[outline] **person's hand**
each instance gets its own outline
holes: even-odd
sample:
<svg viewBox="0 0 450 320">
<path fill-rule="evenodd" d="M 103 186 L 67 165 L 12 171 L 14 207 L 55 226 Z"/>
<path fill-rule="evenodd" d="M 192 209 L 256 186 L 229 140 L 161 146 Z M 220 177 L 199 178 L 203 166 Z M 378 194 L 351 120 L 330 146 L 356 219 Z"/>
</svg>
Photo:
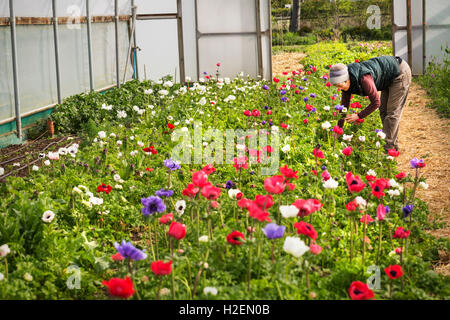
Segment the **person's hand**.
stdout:
<svg viewBox="0 0 450 320">
<path fill-rule="evenodd" d="M 348 114 L 345 119 L 348 123 L 352 123 L 351 124 L 356 122 L 359 118 L 359 116 L 355 113 L 353 114 Z"/>
</svg>

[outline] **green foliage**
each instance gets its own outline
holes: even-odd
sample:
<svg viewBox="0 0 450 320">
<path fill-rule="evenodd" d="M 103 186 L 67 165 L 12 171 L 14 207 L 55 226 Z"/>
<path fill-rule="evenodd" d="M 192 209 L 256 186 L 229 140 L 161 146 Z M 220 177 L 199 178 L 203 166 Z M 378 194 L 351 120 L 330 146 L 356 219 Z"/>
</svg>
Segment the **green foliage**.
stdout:
<svg viewBox="0 0 450 320">
<path fill-rule="evenodd" d="M 302 36 L 297 33 L 285 32 L 280 32 L 274 31 L 272 34 L 272 44 L 275 45 L 282 45 L 286 46 L 297 45 L 308 45 L 313 44 L 317 42 L 317 38 L 315 35 L 311 34 L 305 35 L 307 36 Z"/>
<path fill-rule="evenodd" d="M 78 130 L 84 140 L 74 158 L 67 154 L 23 178 L 10 177 L 0 185 L 0 245 L 8 244 L 12 253 L 0 258 L 0 271 L 5 278 L 0 283 L 0 299 L 107 299 L 108 295 L 102 280 L 131 275 L 127 261 L 112 261 L 111 256 L 116 253 L 113 242 L 130 241 L 138 248 L 147 250 L 148 259 L 132 262 L 134 284 L 144 300 L 156 298 L 159 279 L 151 273 L 150 263 L 156 260 L 173 261 L 173 284 L 176 299 L 308 299 L 349 299 L 348 288 L 353 281 L 367 281 L 367 267 L 375 264 L 380 268 L 381 288 L 375 291 L 375 299 L 388 299 L 389 281 L 384 272 L 386 266 L 400 263 L 400 258 L 393 250 L 403 244 L 399 239 L 391 239 L 392 231 L 399 226 L 409 229 L 408 252 L 402 258 L 405 274 L 403 291 L 399 280 L 394 282 L 394 299 L 450 299 L 449 278 L 436 274 L 430 267 L 438 261 L 438 250 L 449 251 L 449 239 L 437 239 L 426 232 L 439 226 L 427 221 L 429 211 L 426 203 L 412 195 L 413 176 L 409 175 L 403 184 L 407 199 L 412 198 L 414 209 L 411 222 L 403 218 L 401 199 L 387 194 L 381 199 L 375 199 L 368 184 L 359 194 L 370 203 L 364 212 L 375 218 L 379 202 L 390 206 L 390 212 L 383 222 L 382 241 L 379 248 L 379 220 L 367 225 L 368 244 L 364 264 L 362 260 L 363 233 L 359 210 L 350 213 L 344 206 L 357 195 L 349 193 L 344 174 L 350 170 L 364 179 L 367 171 L 373 168 L 379 177 L 392 178 L 398 171 L 396 164 L 374 147 L 380 140 L 374 130 L 381 127 L 380 117 L 370 117 L 360 125 L 344 125 L 345 133 L 354 137 L 351 141 L 335 138 L 320 126 L 326 121 L 335 124 L 337 119 L 334 110 L 336 89 L 326 86 L 327 65 L 339 62 L 347 63 L 389 53 L 391 49 L 386 43 L 350 43 L 328 42 L 303 47 L 308 56 L 302 61 L 310 75 L 289 75 L 298 90 L 286 90 L 287 102 L 281 102 L 279 86 L 288 78 L 283 76 L 279 83 L 236 77 L 230 84 L 218 85 L 214 77 L 184 89 L 178 84 L 159 82 L 130 82 L 101 96 L 86 94 L 70 97 L 56 109 L 54 117 L 60 131 Z M 280 167 L 286 165 L 297 172 L 298 179 L 292 179 L 295 188 L 273 197 L 274 205 L 266 209 L 272 222 L 278 218 L 280 205 L 292 204 L 297 199 L 320 199 L 324 207 L 303 219 L 314 226 L 319 236 L 314 241 L 324 249 L 318 256 L 308 252 L 297 259 L 283 250 L 284 239 L 268 240 L 261 229 L 266 223 L 254 220 L 231 199 L 223 185 L 231 179 L 248 200 L 265 193 L 264 182 L 267 177 L 260 174 L 262 164 L 250 163 L 248 170 L 237 171 L 231 164 L 214 164 L 216 171 L 208 176 L 208 181 L 222 190 L 215 209 L 201 193 L 192 200 L 182 195 L 182 190 L 192 182 L 192 173 L 202 169 L 205 164 L 181 164 L 181 169 L 169 175 L 163 163 L 181 141 L 171 138 L 168 122 L 183 132 L 193 133 L 197 120 L 201 120 L 203 137 L 209 128 L 221 130 L 255 128 L 270 131 L 269 117 L 277 127 L 282 122 L 289 125 L 289 129 L 279 128 L 280 147 L 289 144 L 292 151 L 280 153 Z M 167 226 L 160 223 L 161 212 L 143 218 L 141 199 L 153 195 L 162 188 L 174 190 L 174 196 L 163 199 L 167 208 L 164 213 L 173 213 L 175 220 L 186 225 L 186 238 L 174 243 L 174 253 L 169 248 Z M 280 223 L 286 227 L 285 236 L 301 237 L 307 244 L 311 240 L 297 233 L 292 224 L 300 221 L 300 217 L 282 218 Z M 338 183 L 337 189 L 325 189 L 320 174 L 323 164 Z M 244 232 L 247 242 L 234 247 L 225 240 L 232 230 Z M 69 288 L 72 266 L 77 267 L 81 277 L 80 289 Z M 243 110 L 261 110 L 261 116 L 248 122 Z M 325 159 L 314 159 L 311 151 L 320 142 Z M 42 213 L 48 210 L 55 212 L 55 219 L 49 223 L 42 221 Z M 96 193 L 97 188 L 102 182 L 113 187 L 109 194 Z M 187 202 L 184 214 L 177 214 L 175 202 L 182 199 Z M 218 296 L 207 295 L 202 291 L 207 285 L 218 288 Z M 355 151 L 346 158 L 339 150 L 351 145 Z M 155 146 L 158 154 L 145 154 L 143 146 Z M 172 287 L 171 277 L 163 277 L 163 289 Z M 305 97 L 317 110 L 308 112 L 305 107 Z M 127 112 L 127 118 L 117 118 L 119 109 Z M 367 103 L 363 97 L 354 97 L 352 102 Z M 199 242 L 199 236 L 209 235 L 209 242 Z M 272 114 L 266 114 L 265 105 L 272 107 Z M 102 104 L 113 105 L 111 110 L 102 109 Z M 350 260 L 350 242 L 353 237 L 353 252 Z M 252 236 L 247 231 L 250 226 L 256 227 Z M 157 92 L 162 89 L 169 91 L 166 96 Z M 351 227 L 351 218 L 356 221 L 357 228 Z M 382 253 L 377 264 L 377 253 L 380 247 Z M 172 299 L 170 295 L 161 295 L 161 299 Z M 262 84 L 269 85 L 269 90 L 262 90 Z M 133 106 L 145 111 L 140 115 Z M 357 138 L 363 135 L 364 144 Z M 6 280 L 6 262 L 9 270 Z"/>
<path fill-rule="evenodd" d="M 446 118 L 450 118 L 450 85 L 449 87 L 450 79 L 450 47 L 447 46 L 443 51 L 443 56 L 441 64 L 434 58 L 430 62 L 426 68 L 425 74 L 416 78 L 417 82 L 421 84 L 426 90 L 431 99 L 431 103 L 426 106 L 436 109 L 440 115 Z"/>
</svg>

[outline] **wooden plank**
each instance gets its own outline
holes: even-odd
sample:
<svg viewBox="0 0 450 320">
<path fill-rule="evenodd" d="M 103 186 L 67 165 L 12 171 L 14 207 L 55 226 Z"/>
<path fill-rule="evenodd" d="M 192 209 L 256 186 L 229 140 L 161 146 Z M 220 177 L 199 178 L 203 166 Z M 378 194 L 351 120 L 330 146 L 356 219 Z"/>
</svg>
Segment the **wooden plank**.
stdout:
<svg viewBox="0 0 450 320">
<path fill-rule="evenodd" d="M 53 18 L 51 17 L 16 17 L 16 25 L 51 25 Z M 82 24 L 87 23 L 87 18 L 84 16 L 80 17 L 58 17 L 58 24 L 73 24 L 74 20 Z M 94 23 L 103 23 L 114 22 L 114 16 L 93 16 L 91 21 Z M 10 17 L 0 17 L 0 26 L 6 26 L 10 24 Z M 127 21 L 131 19 L 131 15 L 119 15 L 119 21 Z"/>
</svg>

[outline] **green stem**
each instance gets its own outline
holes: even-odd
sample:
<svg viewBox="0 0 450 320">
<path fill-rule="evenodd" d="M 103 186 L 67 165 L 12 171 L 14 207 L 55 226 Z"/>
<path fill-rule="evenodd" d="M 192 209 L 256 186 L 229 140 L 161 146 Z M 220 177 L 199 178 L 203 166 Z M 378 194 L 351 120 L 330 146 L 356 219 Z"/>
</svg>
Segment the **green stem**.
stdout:
<svg viewBox="0 0 450 320">
<path fill-rule="evenodd" d="M 136 281 L 134 275 L 134 271 L 133 271 L 131 259 L 128 259 L 128 263 L 129 271 L 131 275 L 134 285 L 134 287 L 138 300 L 141 300 L 141 298 L 138 291 Z"/>
<path fill-rule="evenodd" d="M 161 276 L 159 276 L 160 280 L 158 286 L 156 300 L 159 300 L 160 298 L 160 291 L 163 277 Z"/>
<path fill-rule="evenodd" d="M 151 250 L 152 252 L 153 260 L 156 260 L 156 258 L 153 245 L 152 232 L 152 227 L 150 222 L 149 225 L 149 238 Z"/>
<path fill-rule="evenodd" d="M 378 264 L 381 251 L 382 241 L 382 223 L 383 222 L 379 221 L 379 243 L 376 263 Z"/>
<path fill-rule="evenodd" d="M 367 218 L 365 215 L 363 230 L 363 245 L 362 262 L 362 263 L 364 267 L 365 259 L 365 252 L 366 248 L 365 244 L 366 232 L 367 224 L 366 222 Z"/>
</svg>

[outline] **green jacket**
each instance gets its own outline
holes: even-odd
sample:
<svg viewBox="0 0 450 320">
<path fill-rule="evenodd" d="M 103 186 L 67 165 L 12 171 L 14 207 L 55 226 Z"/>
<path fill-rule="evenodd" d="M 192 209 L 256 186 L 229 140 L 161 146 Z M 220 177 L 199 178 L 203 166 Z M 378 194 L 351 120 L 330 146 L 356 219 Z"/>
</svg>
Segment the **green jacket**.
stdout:
<svg viewBox="0 0 450 320">
<path fill-rule="evenodd" d="M 372 77 L 378 91 L 386 90 L 392 82 L 394 78 L 400 74 L 399 64 L 397 60 L 394 56 L 382 56 L 380 57 L 376 57 L 360 63 L 352 63 L 347 65 L 351 83 L 349 90 L 350 94 L 364 95 L 360 83 L 361 78 L 366 74 L 370 74 Z"/>
</svg>

